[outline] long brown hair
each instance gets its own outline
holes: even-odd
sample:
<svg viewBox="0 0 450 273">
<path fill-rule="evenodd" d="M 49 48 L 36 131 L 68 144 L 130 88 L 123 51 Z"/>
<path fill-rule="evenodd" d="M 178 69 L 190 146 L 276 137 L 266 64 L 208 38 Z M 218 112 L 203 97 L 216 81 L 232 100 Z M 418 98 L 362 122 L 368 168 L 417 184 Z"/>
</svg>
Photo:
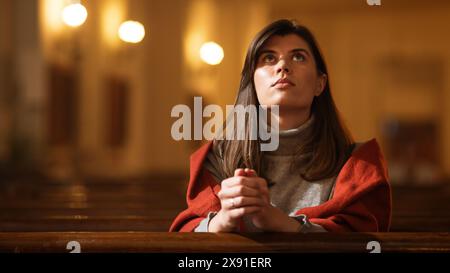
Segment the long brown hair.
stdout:
<svg viewBox="0 0 450 273">
<path fill-rule="evenodd" d="M 311 111 L 315 119 L 308 134 L 297 149 L 293 164 L 305 180 L 312 181 L 332 177 L 338 173 L 349 156 L 349 148 L 353 143 L 352 137 L 340 118 L 331 94 L 328 77 L 327 76 L 326 85 L 322 93 L 312 100 Z M 314 57 L 318 73 L 328 75 L 327 69 L 324 60 L 313 35 L 305 26 L 298 25 L 294 21 L 283 19 L 271 23 L 258 33 L 249 46 L 241 76 L 239 91 L 234 106 L 241 105 L 245 107 L 252 105 L 259 107 L 258 101 L 254 84 L 254 74 L 257 60 L 260 54 L 260 50 L 268 39 L 275 35 L 282 35 L 295 34 L 302 38 L 309 46 Z M 255 122 L 246 117 L 245 140 L 231 139 L 214 139 L 213 152 L 223 160 L 223 176 L 228 177 L 234 176 L 234 170 L 238 168 L 251 168 L 260 174 L 263 153 L 260 149 L 260 139 L 250 140 L 250 133 L 251 127 L 248 122 Z M 227 120 L 224 125 L 225 130 L 233 130 L 235 136 L 236 127 L 227 126 Z M 305 154 L 309 156 L 299 156 Z"/>
</svg>

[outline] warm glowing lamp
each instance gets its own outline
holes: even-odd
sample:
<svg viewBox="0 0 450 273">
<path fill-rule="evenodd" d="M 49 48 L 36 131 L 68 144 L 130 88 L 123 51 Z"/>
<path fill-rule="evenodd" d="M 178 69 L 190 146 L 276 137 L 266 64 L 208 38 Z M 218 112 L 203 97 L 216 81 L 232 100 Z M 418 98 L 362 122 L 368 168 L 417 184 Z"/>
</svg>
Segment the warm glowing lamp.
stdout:
<svg viewBox="0 0 450 273">
<path fill-rule="evenodd" d="M 118 32 L 119 38 L 123 41 L 129 43 L 138 43 L 142 41 L 145 36 L 145 30 L 144 26 L 140 23 L 136 21 L 124 21 L 120 26 Z"/>
<path fill-rule="evenodd" d="M 85 7 L 81 4 L 79 3 L 75 3 L 77 4 L 71 4 L 65 7 L 62 12 L 62 19 L 64 23 L 72 27 L 77 27 L 81 25 L 86 21 L 87 17 L 87 11 Z"/>
<path fill-rule="evenodd" d="M 208 64 L 213 65 L 217 65 L 221 63 L 224 57 L 224 52 L 221 46 L 214 42 L 207 42 L 202 45 L 200 49 L 200 56 L 203 61 Z"/>
</svg>

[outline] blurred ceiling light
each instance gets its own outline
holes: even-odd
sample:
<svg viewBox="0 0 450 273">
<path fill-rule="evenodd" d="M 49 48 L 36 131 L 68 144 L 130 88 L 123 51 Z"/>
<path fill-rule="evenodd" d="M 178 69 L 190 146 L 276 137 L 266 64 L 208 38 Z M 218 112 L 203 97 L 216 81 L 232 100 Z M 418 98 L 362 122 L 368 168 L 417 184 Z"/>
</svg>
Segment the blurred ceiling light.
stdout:
<svg viewBox="0 0 450 273">
<path fill-rule="evenodd" d="M 200 49 L 200 56 L 203 61 L 208 64 L 213 65 L 217 65 L 221 63 L 224 57 L 224 52 L 221 46 L 214 42 L 207 42 L 202 45 Z"/>
<path fill-rule="evenodd" d="M 123 41 L 129 43 L 138 43 L 142 41 L 145 36 L 145 30 L 144 26 L 140 23 L 136 21 L 124 21 L 120 26 L 118 32 L 119 38 Z"/>
<path fill-rule="evenodd" d="M 83 24 L 86 20 L 88 14 L 86 9 L 83 5 L 79 3 L 74 3 L 76 4 L 71 4 L 65 7 L 62 12 L 62 18 L 65 24 L 66 24 L 72 27 L 77 27 Z"/>
</svg>

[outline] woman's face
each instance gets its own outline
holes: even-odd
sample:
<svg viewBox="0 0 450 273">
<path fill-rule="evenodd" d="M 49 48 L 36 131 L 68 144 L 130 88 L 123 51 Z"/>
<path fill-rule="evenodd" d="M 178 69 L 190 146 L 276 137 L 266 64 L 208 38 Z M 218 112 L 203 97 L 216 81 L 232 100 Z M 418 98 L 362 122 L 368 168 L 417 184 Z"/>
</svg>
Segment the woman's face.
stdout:
<svg viewBox="0 0 450 273">
<path fill-rule="evenodd" d="M 280 111 L 287 110 L 305 110 L 309 111 L 314 97 L 320 95 L 324 88 L 326 83 L 326 75 L 319 75 L 316 66 L 314 58 L 308 45 L 300 36 L 293 34 L 283 36 L 275 35 L 268 39 L 264 46 L 262 47 L 258 58 L 254 75 L 254 83 L 258 99 L 260 104 L 269 106 L 274 105 L 279 105 Z"/>
</svg>

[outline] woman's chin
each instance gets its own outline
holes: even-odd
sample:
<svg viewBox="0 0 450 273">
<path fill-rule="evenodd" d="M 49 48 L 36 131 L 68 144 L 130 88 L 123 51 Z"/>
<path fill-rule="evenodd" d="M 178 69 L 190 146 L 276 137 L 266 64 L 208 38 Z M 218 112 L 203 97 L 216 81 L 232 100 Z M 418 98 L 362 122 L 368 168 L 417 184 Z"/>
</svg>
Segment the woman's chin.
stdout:
<svg viewBox="0 0 450 273">
<path fill-rule="evenodd" d="M 280 94 L 270 100 L 267 105 L 277 105 L 281 107 L 286 106 L 291 106 L 296 103 L 295 102 L 296 98 L 292 98 L 290 95 Z"/>
</svg>

